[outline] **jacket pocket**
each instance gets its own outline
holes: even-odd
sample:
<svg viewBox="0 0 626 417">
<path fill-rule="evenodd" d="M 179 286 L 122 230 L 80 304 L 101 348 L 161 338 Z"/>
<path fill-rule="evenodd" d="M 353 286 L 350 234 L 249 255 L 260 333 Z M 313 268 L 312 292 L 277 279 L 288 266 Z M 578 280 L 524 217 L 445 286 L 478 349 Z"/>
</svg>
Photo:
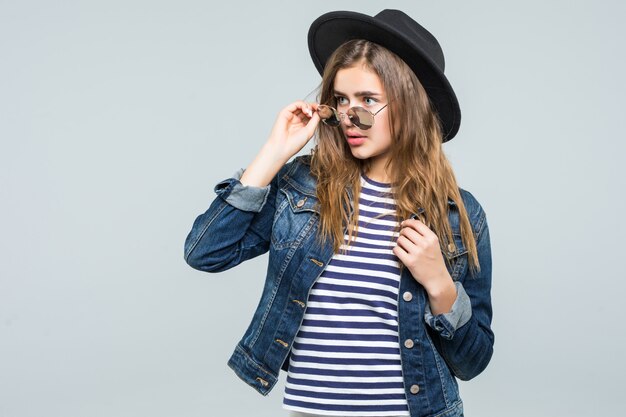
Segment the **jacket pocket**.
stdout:
<svg viewBox="0 0 626 417">
<path fill-rule="evenodd" d="M 289 183 L 287 183 L 280 188 L 277 198 L 276 207 L 277 207 L 272 228 L 271 242 L 273 247 L 278 250 L 299 245 L 308 235 L 315 228 L 311 227 L 311 222 L 317 221 L 315 214 L 319 215 L 318 201 L 314 194 L 303 192 Z"/>
<path fill-rule="evenodd" d="M 453 280 L 457 281 L 462 277 L 466 270 L 468 261 L 467 256 L 468 252 L 463 244 L 461 235 L 458 233 L 453 233 L 453 242 L 444 245 L 442 252 L 444 254 L 446 266 Z"/>
</svg>

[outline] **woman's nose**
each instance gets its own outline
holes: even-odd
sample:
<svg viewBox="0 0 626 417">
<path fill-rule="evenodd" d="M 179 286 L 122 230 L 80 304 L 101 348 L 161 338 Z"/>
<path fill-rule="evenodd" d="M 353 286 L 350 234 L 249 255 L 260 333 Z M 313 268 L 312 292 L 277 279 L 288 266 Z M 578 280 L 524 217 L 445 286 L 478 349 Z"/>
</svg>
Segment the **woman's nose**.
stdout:
<svg viewBox="0 0 626 417">
<path fill-rule="evenodd" d="M 341 123 L 349 127 L 353 125 L 351 121 L 349 116 L 345 113 L 340 113 Z"/>
</svg>

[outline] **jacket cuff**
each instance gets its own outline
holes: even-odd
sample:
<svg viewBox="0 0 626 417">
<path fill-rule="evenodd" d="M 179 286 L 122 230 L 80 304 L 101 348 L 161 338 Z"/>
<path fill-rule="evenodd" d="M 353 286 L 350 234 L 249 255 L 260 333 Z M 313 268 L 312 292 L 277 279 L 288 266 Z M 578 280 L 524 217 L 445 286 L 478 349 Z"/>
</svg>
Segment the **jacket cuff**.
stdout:
<svg viewBox="0 0 626 417">
<path fill-rule="evenodd" d="M 457 296 L 449 312 L 437 315 L 433 315 L 428 302 L 426 301 L 424 319 L 429 326 L 440 334 L 444 338 L 449 340 L 453 338 L 455 331 L 461 327 L 469 321 L 472 315 L 471 302 L 463 286 L 460 282 L 455 282 L 457 292 Z"/>
<path fill-rule="evenodd" d="M 232 206 L 243 211 L 260 212 L 262 208 L 265 204 L 270 190 L 270 185 L 262 187 L 243 185 L 239 180 L 245 170 L 242 168 L 234 173 L 232 177 L 219 182 L 215 185 L 214 190 L 219 196 Z"/>
</svg>

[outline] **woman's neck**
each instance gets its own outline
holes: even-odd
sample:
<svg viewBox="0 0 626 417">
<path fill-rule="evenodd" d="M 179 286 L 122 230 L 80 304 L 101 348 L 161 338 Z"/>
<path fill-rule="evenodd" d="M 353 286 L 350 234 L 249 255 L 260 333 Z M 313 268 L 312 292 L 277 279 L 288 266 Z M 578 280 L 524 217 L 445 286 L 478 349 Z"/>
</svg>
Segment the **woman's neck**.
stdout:
<svg viewBox="0 0 626 417">
<path fill-rule="evenodd" d="M 387 184 L 392 182 L 390 176 L 382 169 L 376 169 L 372 166 L 369 170 L 365 172 L 366 176 L 374 181 Z"/>
</svg>

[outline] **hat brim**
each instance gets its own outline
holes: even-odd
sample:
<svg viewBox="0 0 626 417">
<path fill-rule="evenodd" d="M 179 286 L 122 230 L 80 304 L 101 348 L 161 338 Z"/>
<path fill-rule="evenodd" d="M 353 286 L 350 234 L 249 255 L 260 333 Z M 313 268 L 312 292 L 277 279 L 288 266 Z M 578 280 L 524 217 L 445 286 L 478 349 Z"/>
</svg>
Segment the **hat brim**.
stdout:
<svg viewBox="0 0 626 417">
<path fill-rule="evenodd" d="M 324 14 L 313 22 L 308 32 L 308 46 L 313 62 L 319 73 L 323 74 L 325 64 L 333 52 L 342 44 L 352 39 L 363 39 L 371 41 L 388 49 L 403 59 L 414 72 L 425 89 L 441 120 L 443 129 L 443 142 L 450 140 L 456 135 L 460 126 L 461 116 L 459 104 L 453 89 L 443 72 L 430 58 L 421 46 L 387 23 L 361 13 L 346 11 L 338 11 Z"/>
</svg>

